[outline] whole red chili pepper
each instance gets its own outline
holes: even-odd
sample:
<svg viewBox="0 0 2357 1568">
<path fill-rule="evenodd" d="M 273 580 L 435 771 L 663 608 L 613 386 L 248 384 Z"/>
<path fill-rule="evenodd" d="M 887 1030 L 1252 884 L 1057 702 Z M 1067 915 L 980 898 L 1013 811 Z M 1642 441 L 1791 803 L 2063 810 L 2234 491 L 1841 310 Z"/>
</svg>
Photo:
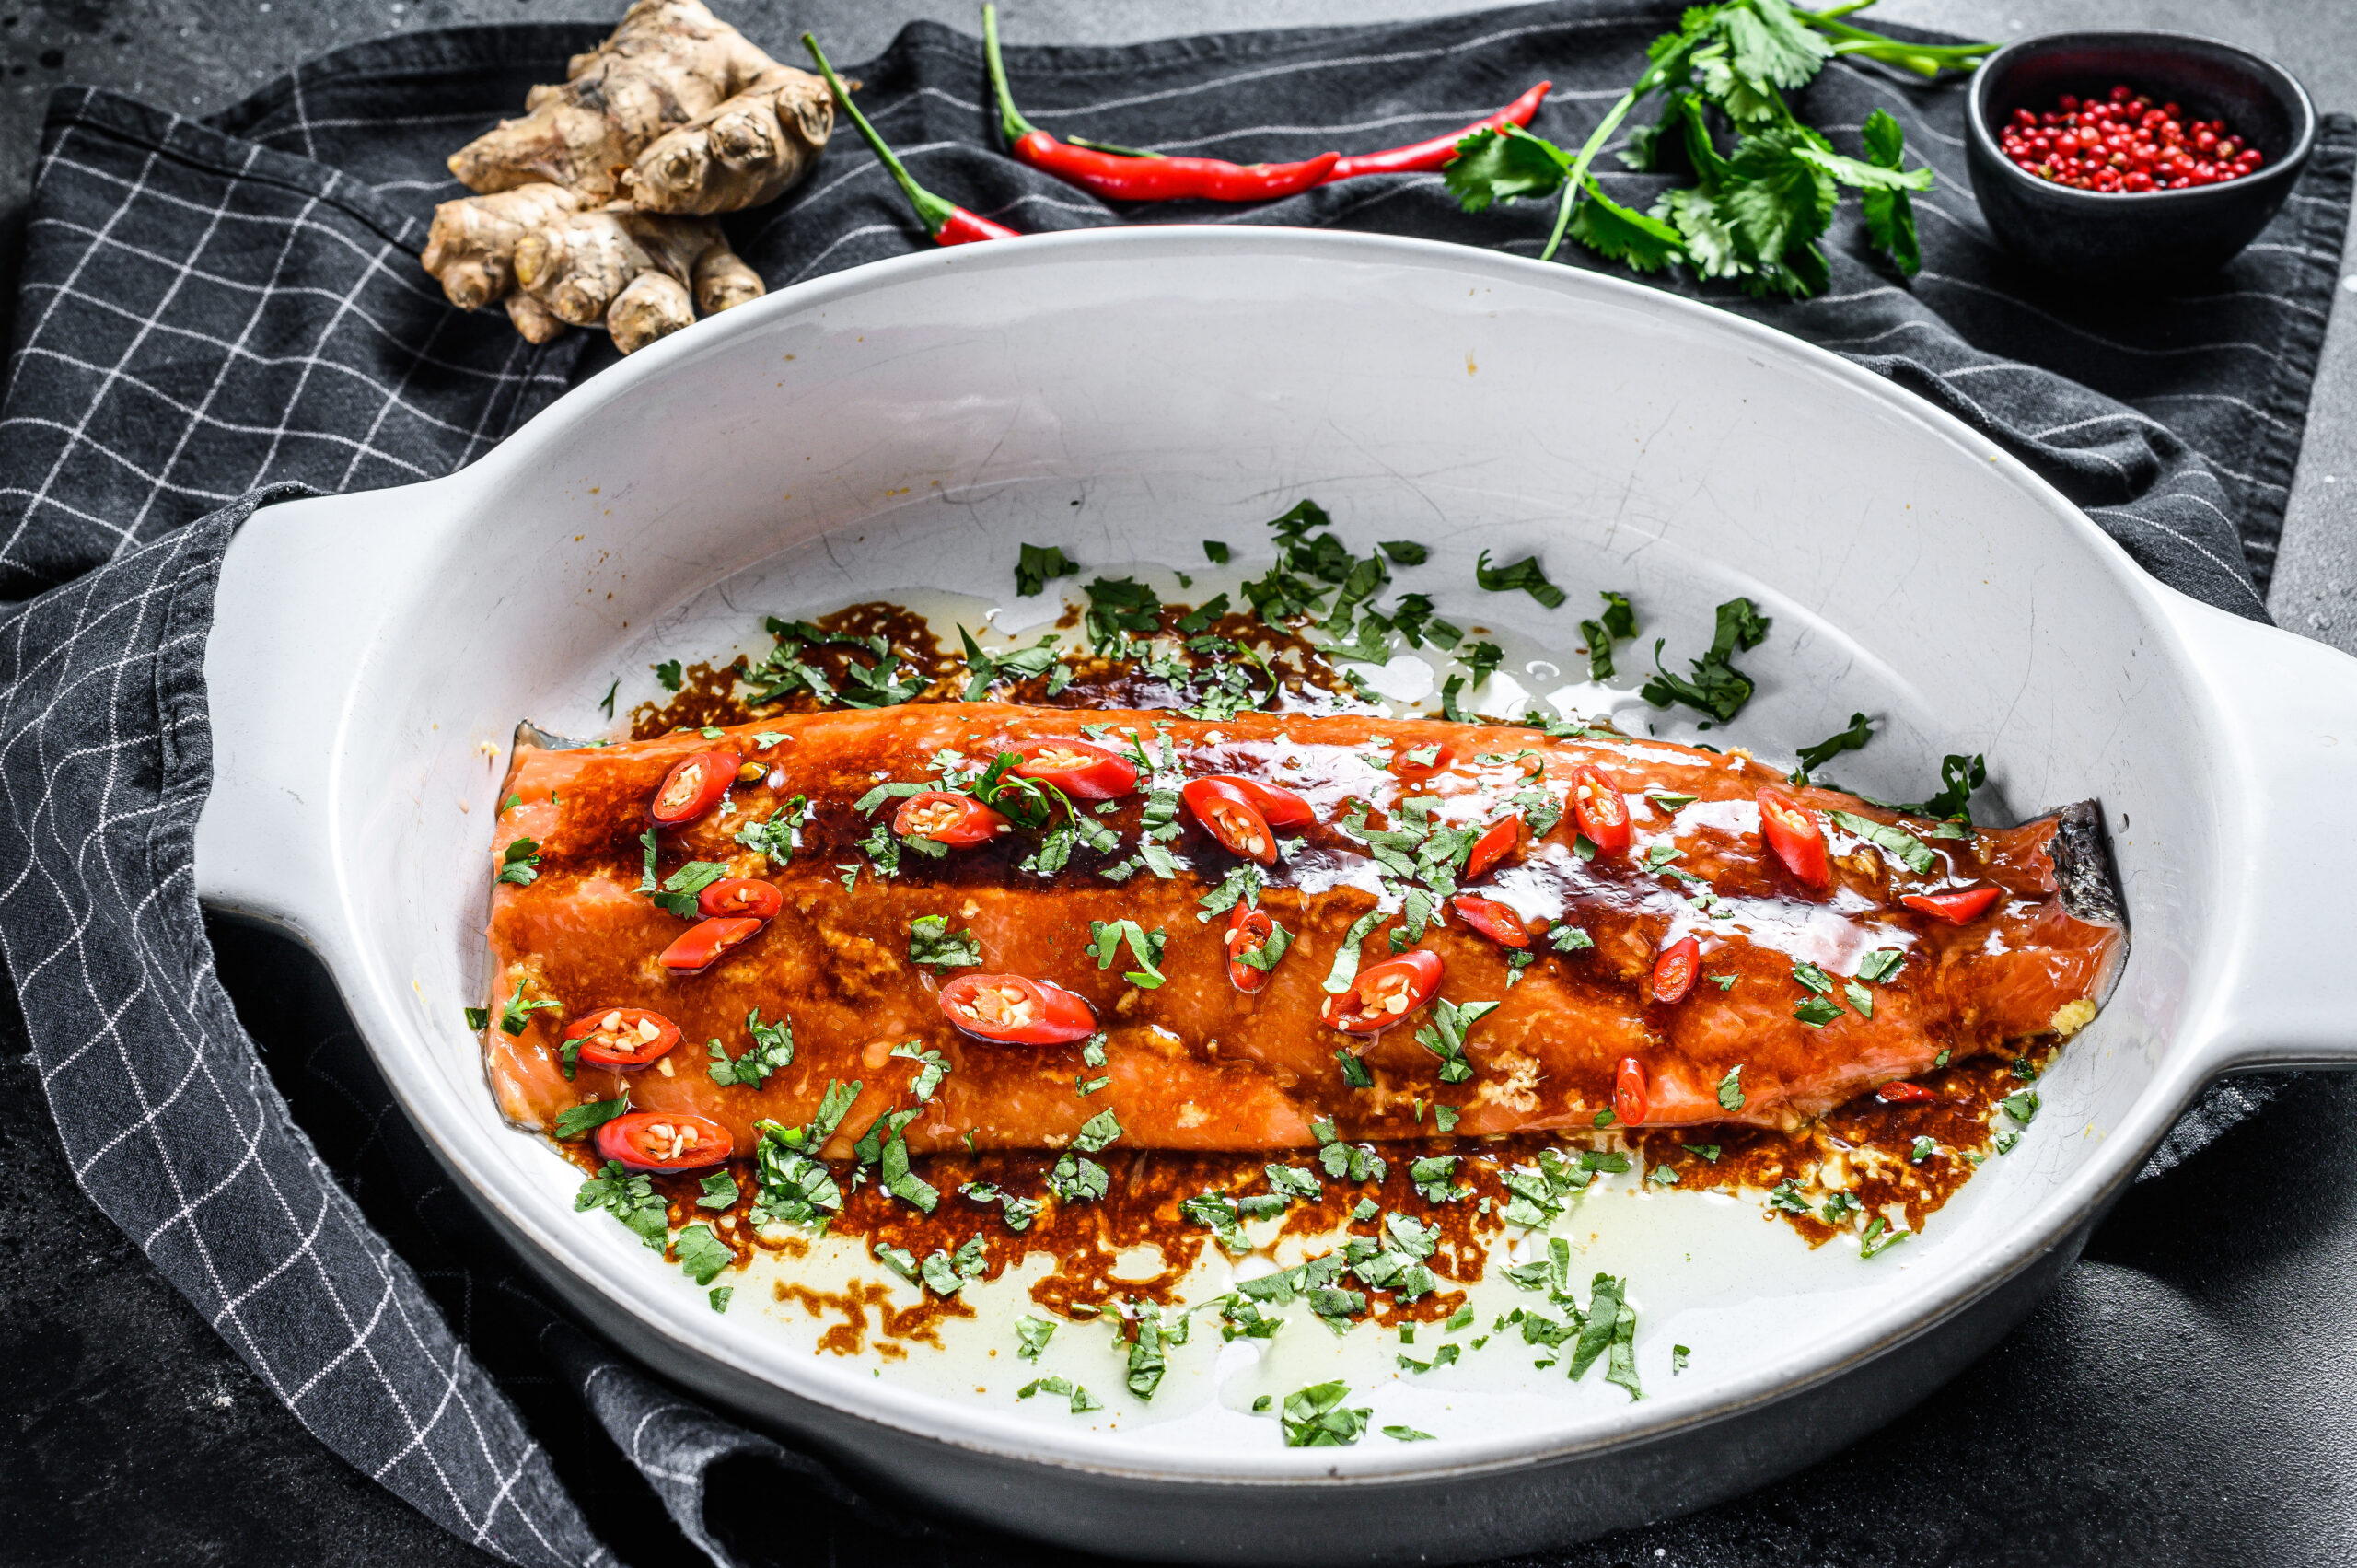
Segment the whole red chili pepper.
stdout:
<svg viewBox="0 0 2357 1568">
<path fill-rule="evenodd" d="M 995 223 L 935 194 L 918 184 L 850 98 L 850 92 L 832 69 L 812 34 L 806 32 L 801 38 L 841 107 L 879 159 L 903 190 L 929 235 L 941 246 L 1022 237 L 1021 232 Z"/>
<path fill-rule="evenodd" d="M 1500 110 L 1451 133 L 1422 142 L 1370 153 L 1345 156 L 1339 159 L 1326 180 L 1329 183 L 1377 173 L 1430 171 L 1439 168 L 1456 157 L 1459 142 L 1483 130 L 1496 131 L 1508 122 L 1526 129 L 1551 87 L 1551 81 L 1542 81 Z"/>
<path fill-rule="evenodd" d="M 1219 159 L 1155 155 L 1126 156 L 1074 145 L 1053 137 L 1031 125 L 1014 105 L 998 43 L 994 5 L 983 7 L 985 50 L 991 78 L 1001 110 L 1002 131 L 1016 160 L 1113 201 L 1155 201 L 1193 198 L 1229 202 L 1264 201 L 1293 195 L 1327 180 L 1341 157 L 1334 151 L 1293 163 L 1241 165 Z"/>
</svg>

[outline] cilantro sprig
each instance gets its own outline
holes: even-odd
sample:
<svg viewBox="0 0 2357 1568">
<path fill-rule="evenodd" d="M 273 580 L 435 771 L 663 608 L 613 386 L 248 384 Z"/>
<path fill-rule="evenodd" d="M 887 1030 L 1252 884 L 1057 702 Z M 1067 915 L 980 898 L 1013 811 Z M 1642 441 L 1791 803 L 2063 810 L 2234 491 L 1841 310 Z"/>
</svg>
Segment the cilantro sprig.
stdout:
<svg viewBox="0 0 2357 1568">
<path fill-rule="evenodd" d="M 1903 135 L 1895 119 L 1877 109 L 1862 127 L 1863 159 L 1847 157 L 1794 114 L 1783 95 L 1806 85 L 1836 55 L 1864 56 L 1926 75 L 1975 66 L 1996 45 L 1928 46 L 1891 39 L 1837 19 L 1858 6 L 1817 14 L 1778 0 L 1725 0 L 1687 9 L 1678 29 L 1650 46 L 1648 66 L 1573 153 L 1512 124 L 1467 136 L 1443 177 L 1467 212 L 1525 197 L 1559 196 L 1555 223 L 1540 259 L 1550 259 L 1566 237 L 1642 271 L 1682 262 L 1702 276 L 1732 280 L 1756 296 L 1820 293 L 1829 277 L 1817 241 L 1828 230 L 1842 188 L 1859 192 L 1869 240 L 1907 274 L 1921 268 L 1910 194 L 1933 186 L 1931 168 L 1904 169 Z M 1689 172 L 1693 183 L 1671 188 L 1645 213 L 1620 204 L 1606 193 L 1594 167 L 1602 151 L 1638 106 L 1660 95 L 1660 119 L 1632 135 L 1620 161 L 1640 172 Z"/>
</svg>

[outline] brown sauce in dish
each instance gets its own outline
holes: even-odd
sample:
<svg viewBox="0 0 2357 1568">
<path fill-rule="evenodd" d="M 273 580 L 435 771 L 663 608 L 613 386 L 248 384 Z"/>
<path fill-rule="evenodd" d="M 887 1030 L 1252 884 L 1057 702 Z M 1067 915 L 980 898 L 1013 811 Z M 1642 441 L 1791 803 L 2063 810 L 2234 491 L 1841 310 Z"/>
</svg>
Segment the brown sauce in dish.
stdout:
<svg viewBox="0 0 2357 1568">
<path fill-rule="evenodd" d="M 852 642 L 808 645 L 800 656 L 841 691 L 852 668 L 874 665 L 877 656 L 862 639 L 885 637 L 900 679 L 925 683 L 913 703 L 954 701 L 962 693 L 967 669 L 960 653 L 944 649 L 931 621 L 912 610 L 871 600 L 816 619 L 809 623 Z M 807 687 L 773 702 L 749 705 L 745 679 L 752 661 L 740 656 L 726 663 L 684 665 L 679 691 L 662 703 L 642 703 L 629 713 L 630 738 L 644 741 L 682 729 L 738 726 L 785 713 L 819 712 L 823 706 Z M 1317 645 L 1292 630 L 1271 627 L 1249 614 L 1231 612 L 1211 621 L 1202 634 L 1220 636 L 1253 651 L 1278 669 L 1276 698 L 1260 703 L 1261 711 L 1316 713 L 1357 711 L 1362 708 L 1348 679 Z M 1051 695 L 1048 675 L 1003 682 L 991 690 L 993 700 L 1028 705 L 1094 709 L 1170 709 L 1184 705 L 1185 694 L 1167 679 L 1143 673 L 1136 662 L 1071 652 L 1062 659 L 1071 682 Z M 1189 634 L 1177 630 L 1191 607 L 1173 603 L 1161 608 L 1161 635 L 1182 643 Z M 1193 669 L 1208 668 L 1215 660 L 1176 645 L 1167 656 Z M 1065 618 L 1064 630 L 1077 621 L 1074 611 Z M 1270 685 L 1264 678 L 1256 689 L 1265 694 Z"/>
<path fill-rule="evenodd" d="M 1056 1153 L 1032 1150 L 918 1153 L 912 1168 L 941 1194 L 931 1214 L 890 1196 L 829 1150 L 844 1199 L 828 1229 L 865 1241 L 879 1275 L 830 1292 L 781 1278 L 772 1287 L 777 1302 L 828 1322 L 818 1346 L 832 1354 L 904 1356 L 910 1344 L 937 1345 L 940 1321 L 975 1315 L 961 1296 L 923 1289 L 915 1303 L 897 1306 L 877 1249 L 900 1249 L 917 1260 L 980 1239 L 983 1278 L 994 1279 L 1038 1253 L 1053 1265 L 1028 1294 L 1055 1318 L 1092 1318 L 1138 1301 L 1170 1308 L 1214 1234 L 1181 1213 L 1186 1201 L 1206 1191 L 1267 1193 L 1270 1164 L 1316 1170 L 1322 1193 L 1292 1202 L 1275 1236 L 1311 1257 L 1382 1230 L 1384 1214 L 1409 1214 L 1434 1230 L 1434 1290 L 1409 1303 L 1369 1290 L 1367 1318 L 1379 1323 L 1439 1321 L 1461 1307 L 1507 1226 L 1505 1174 L 1550 1148 L 1577 1154 L 1591 1141 L 1627 1152 L 1665 1190 L 1788 1194 L 1770 1209 L 1816 1247 L 1854 1227 L 1857 1213 L 1904 1212 L 1908 1232 L 1918 1231 L 1992 1151 L 1998 1104 L 2036 1069 L 1981 1055 L 1915 1077 L 1936 1097 L 1924 1104 L 1884 1104 L 1870 1093 L 1790 1130 L 1733 1125 L 1630 1130 L 1590 1140 L 1578 1132 L 1450 1136 L 1375 1145 L 1387 1165 L 1381 1181 L 1349 1182 L 1320 1171 L 1314 1149 L 1227 1152 L 1113 1147 L 1098 1156 L 1111 1180 L 1103 1199 L 1067 1205 L 1048 1198 L 1026 1231 L 1011 1229 L 998 1206 L 962 1196 L 967 1182 L 991 1183 L 1017 1197 L 1042 1197 Z M 1190 702 L 1190 679 L 1170 669 L 1211 663 L 1166 643 L 1160 675 L 1133 661 L 1067 653 L 1059 671 L 992 687 L 994 701 L 1080 709 L 1173 709 Z M 1304 637 L 1231 613 L 1208 629 L 1258 653 L 1264 666 L 1255 692 L 1262 714 L 1365 712 L 1347 678 Z M 823 707 L 808 689 L 755 706 L 746 681 L 752 659 L 686 667 L 677 694 L 629 714 L 631 738 L 646 741 L 684 729 L 745 725 Z M 917 688 L 911 703 L 956 702 L 968 673 L 922 615 L 878 601 L 853 606 L 812 622 L 834 636 L 885 640 L 895 680 Z M 742 1264 L 758 1252 L 807 1255 L 807 1235 L 780 1223 L 758 1231 L 747 1217 L 757 1186 L 749 1161 L 732 1164 L 741 1195 L 724 1212 L 700 1206 L 702 1172 L 652 1178 L 675 1226 L 708 1225 Z M 1011 879 L 1015 851 L 993 844 L 941 862 L 907 864 L 909 886 L 1000 886 Z M 811 817 L 796 861 L 849 861 L 868 826 L 835 804 Z M 871 644 L 808 642 L 798 656 L 838 690 L 877 657 Z M 635 844 L 551 842 L 544 845 L 547 873 L 638 855 Z M 1460 1156 L 1451 1179 L 1465 1195 L 1435 1203 L 1416 1191 L 1410 1163 L 1432 1153 Z M 1162 606 L 1162 634 L 1178 640 L 1187 605 Z M 1289 867 L 1272 873 L 1271 909 L 1284 911 Z M 1109 823 L 1133 837 L 1138 801 L 1129 799 Z M 598 1164 L 582 1141 L 558 1146 L 589 1172 Z M 692 1026 L 679 1067 L 701 1075 Z M 1310 829 L 1304 865 L 1317 865 L 1326 830 Z M 1824 1204 L 1838 1191 L 1855 1205 L 1827 1222 Z M 1074 869 L 1050 885 L 1097 886 Z M 585 1069 L 584 1098 L 609 1092 Z M 1159 1267 L 1140 1266 L 1141 1249 L 1158 1250 Z M 1353 1218 L 1364 1199 L 1377 1206 L 1372 1219 Z M 1686 1151 L 1713 1145 L 1716 1160 Z"/>
<path fill-rule="evenodd" d="M 1264 1255 L 1295 1237 L 1310 1257 L 1340 1247 L 1345 1236 L 1377 1236 L 1384 1214 L 1409 1214 L 1439 1233 L 1429 1266 L 1438 1286 L 1411 1303 L 1370 1291 L 1366 1324 L 1444 1321 L 1466 1302 L 1466 1287 L 1481 1282 L 1505 1225 L 1504 1172 L 1565 1141 L 1527 1135 L 1373 1145 L 1387 1165 L 1383 1180 L 1356 1183 L 1328 1177 L 1306 1151 L 1263 1154 L 1137 1151 L 1109 1160 L 1111 1186 L 1104 1199 L 1067 1206 L 1050 1200 L 1026 1232 L 1012 1231 L 995 1206 L 969 1202 L 958 1189 L 974 1181 L 1020 1195 L 1043 1193 L 1053 1155 L 1030 1151 L 918 1156 L 912 1167 L 942 1194 L 931 1215 L 887 1195 L 871 1180 L 849 1191 L 830 1232 L 865 1239 L 879 1277 L 890 1272 L 876 1249 L 898 1247 L 918 1259 L 981 1238 L 989 1280 L 1043 1254 L 1054 1267 L 1028 1288 L 1032 1301 L 1057 1318 L 1095 1319 L 1127 1303 L 1185 1306 L 1178 1291 L 1214 1237 L 1181 1214 L 1180 1203 L 1202 1191 L 1266 1192 L 1266 1165 L 1294 1165 L 1318 1172 L 1323 1195 L 1292 1202 Z M 1661 1167 L 1676 1172 L 1666 1190 L 1759 1195 L 1792 1179 L 1808 1212 L 1766 1208 L 1816 1248 L 1856 1227 L 1820 1217 L 1830 1191 L 1843 1191 L 1868 1214 L 1903 1208 L 1906 1231 L 1918 1232 L 1991 1154 L 1997 1102 L 2025 1086 L 2052 1053 L 2051 1044 L 2017 1063 L 1982 1056 L 1915 1079 L 1938 1096 L 1933 1103 L 1888 1105 L 1864 1095 L 1809 1127 L 1791 1132 L 1738 1127 L 1632 1132 L 1611 1144 L 1648 1172 Z M 832 1322 L 817 1342 L 830 1354 L 904 1357 L 907 1344 L 938 1346 L 937 1322 L 976 1314 L 961 1296 L 925 1290 L 918 1301 L 896 1307 L 896 1290 L 878 1277 L 830 1293 L 781 1278 L 772 1287 L 775 1299 Z M 760 1252 L 799 1258 L 810 1249 L 805 1235 L 782 1225 L 757 1232 L 746 1220 L 755 1184 L 749 1162 L 731 1164 L 742 1195 L 725 1214 L 697 1206 L 702 1172 L 653 1177 L 674 1226 L 708 1223 L 743 1263 Z M 1408 1175 L 1411 1160 L 1429 1153 L 1461 1156 L 1451 1181 L 1471 1192 L 1444 1203 L 1426 1202 Z M 587 1174 L 597 1168 L 584 1144 L 559 1145 Z M 1134 1253 L 1144 1247 L 1160 1251 L 1159 1270 L 1137 1272 Z M 1830 1161 L 1840 1161 L 1840 1183 L 1816 1185 Z M 1364 1199 L 1379 1208 L 1368 1221 L 1351 1218 Z M 1922 1136 L 1935 1146 L 1921 1162 L 1910 1157 Z M 1718 1150 L 1715 1162 L 1688 1150 L 1697 1144 Z"/>
</svg>

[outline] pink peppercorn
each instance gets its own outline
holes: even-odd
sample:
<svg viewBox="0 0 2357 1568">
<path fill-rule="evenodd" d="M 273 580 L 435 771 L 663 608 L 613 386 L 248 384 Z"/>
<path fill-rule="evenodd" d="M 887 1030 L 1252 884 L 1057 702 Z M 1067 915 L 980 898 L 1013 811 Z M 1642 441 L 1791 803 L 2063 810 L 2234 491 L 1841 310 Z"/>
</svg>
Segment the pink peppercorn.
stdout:
<svg viewBox="0 0 2357 1568">
<path fill-rule="evenodd" d="M 2232 180 L 2258 169 L 2264 156 L 2230 130 L 2223 120 L 2187 120 L 2177 102 L 2158 104 L 2124 85 L 2116 85 L 2103 97 L 2061 94 L 2054 110 L 2039 114 L 2022 108 L 2000 129 L 2003 155 L 2025 170 L 2054 182 L 2084 190 L 2132 192 L 2181 189 Z"/>
</svg>

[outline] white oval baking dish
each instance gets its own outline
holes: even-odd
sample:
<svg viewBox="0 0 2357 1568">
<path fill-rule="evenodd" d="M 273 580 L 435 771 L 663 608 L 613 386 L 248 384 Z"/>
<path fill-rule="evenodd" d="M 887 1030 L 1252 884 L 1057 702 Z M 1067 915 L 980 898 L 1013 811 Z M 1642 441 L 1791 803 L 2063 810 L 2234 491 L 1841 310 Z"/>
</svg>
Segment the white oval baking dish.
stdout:
<svg viewBox="0 0 2357 1568">
<path fill-rule="evenodd" d="M 1739 318 L 1603 276 L 1457 247 L 1363 236 L 1236 227 L 1104 230 L 915 255 L 798 285 L 664 342 L 571 393 L 475 466 L 437 482 L 266 508 L 230 547 L 207 659 L 217 775 L 197 834 L 197 882 L 208 904 L 287 927 L 321 952 L 397 1097 L 457 1178 L 559 1293 L 629 1350 L 726 1408 L 811 1442 L 876 1485 L 1010 1529 L 1126 1556 L 1295 1563 L 1480 1558 L 1695 1506 L 1803 1466 L 1924 1396 L 2029 1310 L 2181 1109 L 2220 1073 L 2357 1057 L 2334 922 L 2314 919 L 2315 889 L 2350 884 L 2357 848 L 2317 820 L 2357 796 L 2357 660 L 2204 607 L 2154 583 L 2065 500 L 1979 436 L 1855 366 Z M 1094 566 L 1199 564 L 1205 535 L 1261 554 L 1262 521 L 1307 494 L 1355 540 L 1419 537 L 1472 618 L 1566 653 L 1595 587 L 1630 588 L 1654 634 L 1699 646 L 1716 600 L 1747 591 L 1776 619 L 1739 737 L 1785 755 L 1866 708 L 1885 731 L 1842 776 L 1891 796 L 1929 778 L 1943 750 L 1986 751 L 1995 790 L 2019 812 L 2094 796 L 2107 810 L 2134 938 L 2118 993 L 2043 1081 L 2044 1115 L 1908 1249 L 1874 1264 L 1785 1246 L 1744 1280 L 1757 1312 L 1698 1309 L 1648 1322 L 1639 1345 L 1651 1398 L 1492 1399 L 1471 1393 L 1439 1441 L 1289 1451 L 1242 1415 L 1105 1427 L 905 1386 L 786 1343 L 753 1315 L 718 1317 L 616 1226 L 572 1212 L 567 1167 L 496 1117 L 459 1007 L 479 1000 L 491 812 L 516 721 L 589 734 L 612 676 L 737 643 L 766 611 L 795 615 L 887 592 L 1004 592 L 1019 541 L 1066 542 Z M 1540 552 L 1575 607 L 1550 616 L 1519 595 L 1465 603 L 1480 550 Z M 1693 1370 L 1659 1376 L 1672 1339 L 1694 1346 Z"/>
</svg>

